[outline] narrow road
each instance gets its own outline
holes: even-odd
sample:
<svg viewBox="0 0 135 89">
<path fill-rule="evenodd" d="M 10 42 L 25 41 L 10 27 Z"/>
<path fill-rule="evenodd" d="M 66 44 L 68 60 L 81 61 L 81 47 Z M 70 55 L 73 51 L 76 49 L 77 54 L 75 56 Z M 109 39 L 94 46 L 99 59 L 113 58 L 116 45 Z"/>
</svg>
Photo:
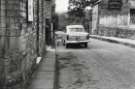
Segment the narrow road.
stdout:
<svg viewBox="0 0 135 89">
<path fill-rule="evenodd" d="M 58 46 L 56 50 L 58 56 L 60 71 L 60 89 L 135 89 L 135 48 L 131 48 L 123 45 L 101 41 L 93 39 L 92 38 L 88 48 L 78 47 L 72 47 L 67 49 L 62 46 Z"/>
</svg>

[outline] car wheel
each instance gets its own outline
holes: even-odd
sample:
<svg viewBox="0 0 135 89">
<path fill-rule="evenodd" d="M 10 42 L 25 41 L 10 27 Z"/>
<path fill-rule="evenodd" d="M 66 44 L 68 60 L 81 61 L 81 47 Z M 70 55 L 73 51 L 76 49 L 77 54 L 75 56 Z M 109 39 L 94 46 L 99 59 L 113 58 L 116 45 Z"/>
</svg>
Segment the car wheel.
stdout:
<svg viewBox="0 0 135 89">
<path fill-rule="evenodd" d="M 88 47 L 88 43 L 86 43 L 83 45 L 87 48 Z"/>
</svg>

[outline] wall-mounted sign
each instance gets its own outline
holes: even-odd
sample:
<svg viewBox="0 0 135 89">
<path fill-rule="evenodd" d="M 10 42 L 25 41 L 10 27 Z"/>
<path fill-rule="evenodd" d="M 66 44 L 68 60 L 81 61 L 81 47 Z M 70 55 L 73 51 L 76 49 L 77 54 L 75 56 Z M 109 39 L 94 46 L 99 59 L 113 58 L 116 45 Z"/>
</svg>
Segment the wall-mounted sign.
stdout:
<svg viewBox="0 0 135 89">
<path fill-rule="evenodd" d="M 123 5 L 122 0 L 108 0 L 108 9 L 110 9 L 121 10 L 122 5 L 122 3 Z"/>
<path fill-rule="evenodd" d="M 27 12 L 28 16 L 28 21 L 31 21 L 29 22 L 33 21 L 33 0 L 28 0 L 28 14 Z"/>
</svg>

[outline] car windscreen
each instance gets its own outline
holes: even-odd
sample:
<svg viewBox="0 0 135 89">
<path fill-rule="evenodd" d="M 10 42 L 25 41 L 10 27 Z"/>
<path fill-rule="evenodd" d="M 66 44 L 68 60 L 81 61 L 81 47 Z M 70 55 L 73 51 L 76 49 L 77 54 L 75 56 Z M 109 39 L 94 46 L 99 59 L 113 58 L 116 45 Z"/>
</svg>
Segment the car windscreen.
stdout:
<svg viewBox="0 0 135 89">
<path fill-rule="evenodd" d="M 84 32 L 84 28 L 70 28 L 70 30 L 69 28 L 70 32 Z"/>
</svg>

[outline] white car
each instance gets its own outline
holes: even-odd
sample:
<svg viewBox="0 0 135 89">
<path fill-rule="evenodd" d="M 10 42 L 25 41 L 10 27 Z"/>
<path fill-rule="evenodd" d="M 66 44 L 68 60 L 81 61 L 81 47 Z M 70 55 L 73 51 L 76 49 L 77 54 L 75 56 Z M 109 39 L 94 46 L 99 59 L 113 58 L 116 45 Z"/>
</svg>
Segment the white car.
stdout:
<svg viewBox="0 0 135 89">
<path fill-rule="evenodd" d="M 86 47 L 88 46 L 89 38 L 89 33 L 87 33 L 82 25 L 70 25 L 66 26 L 66 36 L 64 40 L 64 45 L 66 45 L 66 49 L 70 44 L 84 44 L 85 48 Z"/>
</svg>

